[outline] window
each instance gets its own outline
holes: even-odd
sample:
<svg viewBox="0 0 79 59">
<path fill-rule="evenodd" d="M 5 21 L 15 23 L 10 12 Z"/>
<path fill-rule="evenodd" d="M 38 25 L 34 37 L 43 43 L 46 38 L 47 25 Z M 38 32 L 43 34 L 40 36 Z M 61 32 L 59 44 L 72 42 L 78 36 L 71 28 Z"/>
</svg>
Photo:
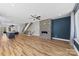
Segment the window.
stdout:
<svg viewBox="0 0 79 59">
<path fill-rule="evenodd" d="M 77 39 L 76 39 L 79 43 L 79 10 L 78 10 L 75 15 L 75 24 L 76 28 L 75 26 L 76 32 L 75 30 L 76 35 L 75 33 Z"/>
</svg>

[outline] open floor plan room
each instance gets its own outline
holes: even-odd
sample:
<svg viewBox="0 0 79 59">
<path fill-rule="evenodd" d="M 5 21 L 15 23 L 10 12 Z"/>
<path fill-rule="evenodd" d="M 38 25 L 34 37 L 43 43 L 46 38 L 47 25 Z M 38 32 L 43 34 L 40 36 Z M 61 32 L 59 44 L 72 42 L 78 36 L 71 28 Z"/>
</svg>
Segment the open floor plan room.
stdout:
<svg viewBox="0 0 79 59">
<path fill-rule="evenodd" d="M 78 56 L 79 54 L 79 3 L 0 3 L 0 56 Z"/>
</svg>

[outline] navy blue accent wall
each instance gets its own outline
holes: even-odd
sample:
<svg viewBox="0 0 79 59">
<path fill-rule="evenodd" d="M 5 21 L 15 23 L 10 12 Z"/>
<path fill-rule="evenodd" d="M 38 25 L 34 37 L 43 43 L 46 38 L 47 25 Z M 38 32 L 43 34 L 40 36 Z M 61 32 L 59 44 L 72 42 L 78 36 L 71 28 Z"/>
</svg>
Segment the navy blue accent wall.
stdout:
<svg viewBox="0 0 79 59">
<path fill-rule="evenodd" d="M 53 20 L 52 19 L 51 32 L 52 32 L 51 35 L 52 37 L 65 39 L 70 39 L 70 17 L 63 17 L 65 18 L 61 18 Z"/>
</svg>

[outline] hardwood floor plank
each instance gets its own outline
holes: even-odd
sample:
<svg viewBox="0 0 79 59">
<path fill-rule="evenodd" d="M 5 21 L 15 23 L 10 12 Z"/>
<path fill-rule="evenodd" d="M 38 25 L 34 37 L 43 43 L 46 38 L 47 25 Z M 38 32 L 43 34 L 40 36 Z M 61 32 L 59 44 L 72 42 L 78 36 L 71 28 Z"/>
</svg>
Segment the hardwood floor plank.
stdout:
<svg viewBox="0 0 79 59">
<path fill-rule="evenodd" d="M 69 43 L 67 42 L 55 40 L 45 40 L 39 37 L 33 36 L 28 36 L 23 34 L 21 35 L 17 35 L 15 39 L 8 39 L 6 35 L 7 34 L 4 34 L 1 39 L 0 42 L 0 55 L 5 56 L 76 56 L 77 54 L 76 53 Z"/>
</svg>

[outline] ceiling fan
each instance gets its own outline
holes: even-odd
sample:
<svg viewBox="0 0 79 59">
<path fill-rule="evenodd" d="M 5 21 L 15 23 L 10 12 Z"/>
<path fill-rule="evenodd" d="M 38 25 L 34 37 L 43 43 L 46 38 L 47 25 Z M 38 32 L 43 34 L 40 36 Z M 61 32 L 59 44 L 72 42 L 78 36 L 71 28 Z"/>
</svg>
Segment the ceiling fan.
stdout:
<svg viewBox="0 0 79 59">
<path fill-rule="evenodd" d="M 32 20 L 33 18 L 34 22 L 36 20 L 40 20 L 41 16 L 31 15 L 30 14 Z"/>
</svg>

